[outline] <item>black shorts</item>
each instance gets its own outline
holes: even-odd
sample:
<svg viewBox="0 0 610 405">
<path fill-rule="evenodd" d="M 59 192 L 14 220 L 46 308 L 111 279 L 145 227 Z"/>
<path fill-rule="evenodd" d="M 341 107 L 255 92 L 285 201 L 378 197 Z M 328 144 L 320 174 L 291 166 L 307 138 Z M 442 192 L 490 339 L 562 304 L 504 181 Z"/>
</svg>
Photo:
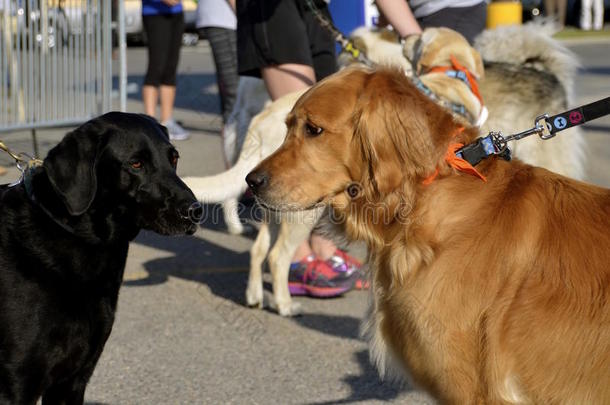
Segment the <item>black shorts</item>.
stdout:
<svg viewBox="0 0 610 405">
<path fill-rule="evenodd" d="M 184 30 L 184 16 L 182 12 L 177 14 L 155 15 L 149 15 L 143 16 L 143 23 L 148 41 L 148 67 L 144 82 L 145 85 L 157 86 L 162 85 L 175 86 L 176 82 L 176 74 L 182 41 L 182 37 Z"/>
<path fill-rule="evenodd" d="M 290 63 L 306 65 L 313 67 L 318 81 L 333 73 L 337 70 L 334 40 L 329 32 L 322 26 L 308 7 L 305 0 L 237 0 L 237 10 L 238 26 L 237 31 L 238 67 L 240 75 L 261 77 L 261 68 L 276 65 Z M 314 4 L 326 18 L 331 19 L 326 3 L 320 0 L 315 0 Z"/>
</svg>

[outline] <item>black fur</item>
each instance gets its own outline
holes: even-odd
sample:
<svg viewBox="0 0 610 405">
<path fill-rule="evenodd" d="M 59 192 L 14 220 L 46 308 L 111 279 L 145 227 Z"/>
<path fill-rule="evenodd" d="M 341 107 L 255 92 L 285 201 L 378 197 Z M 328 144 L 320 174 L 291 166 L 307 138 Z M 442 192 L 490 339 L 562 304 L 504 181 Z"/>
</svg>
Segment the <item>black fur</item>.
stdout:
<svg viewBox="0 0 610 405">
<path fill-rule="evenodd" d="M 0 186 L 0 404 L 33 404 L 42 396 L 43 404 L 82 404 L 85 388 L 111 331 L 130 241 L 144 228 L 163 234 L 193 233 L 197 227 L 187 218 L 189 209 L 197 201 L 192 193 L 177 176 L 173 165 L 178 154 L 168 141 L 166 129 L 147 116 L 121 113 L 109 113 L 86 123 L 66 136 L 48 155 L 42 166 L 34 170 L 28 181 L 12 187 Z"/>
</svg>

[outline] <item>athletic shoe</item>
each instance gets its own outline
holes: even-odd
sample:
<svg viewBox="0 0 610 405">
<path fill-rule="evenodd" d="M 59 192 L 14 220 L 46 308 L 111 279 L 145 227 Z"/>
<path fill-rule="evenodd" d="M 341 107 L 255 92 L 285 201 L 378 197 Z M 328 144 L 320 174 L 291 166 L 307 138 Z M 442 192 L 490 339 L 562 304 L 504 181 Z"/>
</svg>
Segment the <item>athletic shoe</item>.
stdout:
<svg viewBox="0 0 610 405">
<path fill-rule="evenodd" d="M 342 250 L 337 249 L 331 258 L 327 261 L 334 270 L 338 272 L 344 272 L 348 274 L 357 274 L 355 285 L 356 289 L 369 289 L 369 283 L 364 272 L 362 270 L 362 263 Z"/>
<path fill-rule="evenodd" d="M 176 140 L 174 141 L 185 140 L 190 137 L 190 133 L 187 131 L 173 119 L 169 119 L 161 123 L 163 125 L 167 128 L 169 135 L 170 140 Z"/>
<path fill-rule="evenodd" d="M 333 297 L 341 295 L 353 288 L 357 277 L 357 273 L 348 273 L 344 271 L 336 271 L 325 261 L 317 259 L 312 254 L 299 262 L 292 263 L 289 272 L 289 290 L 291 295 L 307 295 L 315 297 Z"/>
</svg>

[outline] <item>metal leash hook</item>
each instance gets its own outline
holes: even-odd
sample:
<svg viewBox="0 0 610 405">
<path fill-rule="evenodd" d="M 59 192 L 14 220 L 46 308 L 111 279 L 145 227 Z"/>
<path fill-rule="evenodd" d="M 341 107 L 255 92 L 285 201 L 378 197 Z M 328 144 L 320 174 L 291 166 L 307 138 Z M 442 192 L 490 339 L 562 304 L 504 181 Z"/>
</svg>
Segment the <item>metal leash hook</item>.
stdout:
<svg viewBox="0 0 610 405">
<path fill-rule="evenodd" d="M 23 152 L 19 153 L 15 153 L 9 148 L 3 143 L 5 142 L 0 141 L 0 150 L 6 152 L 9 156 L 15 160 L 15 164 L 21 175 L 18 181 L 11 183 L 10 186 L 13 186 L 20 183 L 23 179 L 27 171 L 43 164 L 42 160 L 33 157 Z"/>
<path fill-rule="evenodd" d="M 524 131 L 504 137 L 501 132 L 490 132 L 493 142 L 500 154 L 508 148 L 508 142 L 521 139 L 536 134 L 543 140 L 547 140 L 553 138 L 556 134 L 551 133 L 546 121 L 549 117 L 549 115 L 545 113 L 536 117 L 534 127 Z"/>
</svg>

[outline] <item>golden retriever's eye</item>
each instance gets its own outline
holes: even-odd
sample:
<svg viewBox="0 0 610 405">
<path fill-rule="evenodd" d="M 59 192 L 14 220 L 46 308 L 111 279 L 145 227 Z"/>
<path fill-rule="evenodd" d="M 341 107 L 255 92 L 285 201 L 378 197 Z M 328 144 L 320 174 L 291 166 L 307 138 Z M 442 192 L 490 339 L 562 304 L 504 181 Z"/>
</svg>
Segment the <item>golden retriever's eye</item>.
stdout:
<svg viewBox="0 0 610 405">
<path fill-rule="evenodd" d="M 130 164 L 132 168 L 137 169 L 143 168 L 142 167 L 142 162 L 140 161 L 133 161 L 135 162 L 131 162 L 131 164 Z"/>
<path fill-rule="evenodd" d="M 323 129 L 314 125 L 307 123 L 305 125 L 305 130 L 308 136 L 317 136 L 323 133 Z"/>
</svg>

